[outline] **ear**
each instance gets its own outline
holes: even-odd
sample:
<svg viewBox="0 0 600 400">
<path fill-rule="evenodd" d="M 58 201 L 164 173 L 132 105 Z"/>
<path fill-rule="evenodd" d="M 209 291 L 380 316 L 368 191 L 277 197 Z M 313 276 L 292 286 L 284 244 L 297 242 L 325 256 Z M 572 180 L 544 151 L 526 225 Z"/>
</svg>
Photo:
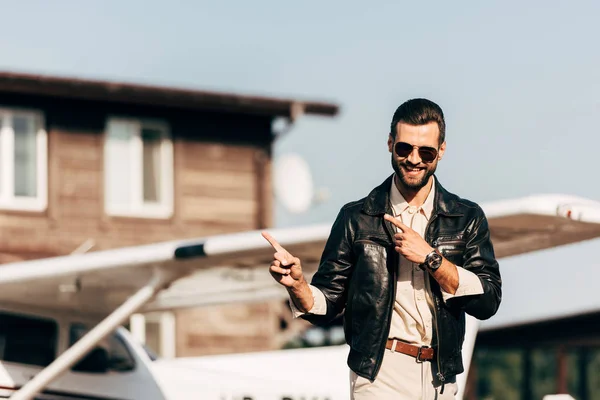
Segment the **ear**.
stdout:
<svg viewBox="0 0 600 400">
<path fill-rule="evenodd" d="M 390 132 L 388 139 L 388 149 L 391 154 L 393 151 L 394 138 L 393 137 Z"/>
<path fill-rule="evenodd" d="M 444 141 L 440 147 L 440 149 L 438 153 L 438 161 L 441 160 L 445 152 L 446 146 L 446 142 Z"/>
</svg>

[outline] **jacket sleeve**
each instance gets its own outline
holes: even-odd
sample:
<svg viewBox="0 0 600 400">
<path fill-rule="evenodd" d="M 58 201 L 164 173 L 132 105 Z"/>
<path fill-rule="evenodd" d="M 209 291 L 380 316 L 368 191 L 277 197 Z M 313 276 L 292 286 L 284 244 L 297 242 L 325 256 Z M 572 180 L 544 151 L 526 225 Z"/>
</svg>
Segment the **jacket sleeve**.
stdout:
<svg viewBox="0 0 600 400">
<path fill-rule="evenodd" d="M 488 319 L 496 313 L 500 305 L 502 296 L 502 282 L 498 264 L 490 237 L 490 233 L 487 219 L 483 211 L 479 208 L 477 217 L 474 221 L 474 225 L 467 236 L 465 253 L 463 259 L 463 263 L 462 267 L 476 275 L 479 279 L 483 288 L 483 293 L 475 295 L 459 297 L 448 299 L 447 303 L 461 308 L 468 314 L 478 319 L 483 320 Z"/>
<path fill-rule="evenodd" d="M 347 285 L 352 273 L 354 265 L 354 258 L 352 246 L 352 236 L 345 208 L 342 208 L 339 213 L 333 225 L 329 236 L 323 251 L 318 269 L 311 280 L 311 284 L 322 292 L 326 301 L 326 311 L 325 315 L 318 315 L 307 313 L 300 317 L 316 325 L 326 325 L 332 321 L 337 316 L 344 311 L 346 305 L 347 293 Z"/>
</svg>

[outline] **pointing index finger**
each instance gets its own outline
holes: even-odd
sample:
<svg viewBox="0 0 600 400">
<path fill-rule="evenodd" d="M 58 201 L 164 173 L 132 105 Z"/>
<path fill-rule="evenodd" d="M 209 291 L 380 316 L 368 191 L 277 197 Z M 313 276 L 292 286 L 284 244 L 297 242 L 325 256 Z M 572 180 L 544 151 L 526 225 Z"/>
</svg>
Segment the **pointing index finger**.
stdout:
<svg viewBox="0 0 600 400">
<path fill-rule="evenodd" d="M 262 232 L 262 236 L 266 239 L 277 252 L 285 252 L 285 250 L 271 235 L 267 232 Z"/>
<path fill-rule="evenodd" d="M 384 214 L 384 219 L 390 222 L 398 228 L 402 230 L 404 232 L 405 232 L 410 229 L 405 225 L 398 219 L 388 214 Z"/>
</svg>

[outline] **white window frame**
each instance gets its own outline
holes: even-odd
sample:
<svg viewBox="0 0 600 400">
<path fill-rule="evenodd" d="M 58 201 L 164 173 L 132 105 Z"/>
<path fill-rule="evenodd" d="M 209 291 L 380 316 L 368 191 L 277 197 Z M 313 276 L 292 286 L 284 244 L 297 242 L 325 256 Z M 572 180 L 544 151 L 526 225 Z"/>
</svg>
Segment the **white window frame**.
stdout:
<svg viewBox="0 0 600 400">
<path fill-rule="evenodd" d="M 163 311 L 159 312 L 139 313 L 133 314 L 130 318 L 130 331 L 133 337 L 140 343 L 147 344 L 147 340 L 146 327 L 147 323 L 157 323 L 159 326 L 159 349 L 152 349 L 162 358 L 167 358 L 171 359 L 176 357 L 176 321 L 175 314 L 170 311 Z"/>
<path fill-rule="evenodd" d="M 105 132 L 104 159 L 104 174 L 105 212 L 109 215 L 114 216 L 163 219 L 170 218 L 173 214 L 174 182 L 174 165 L 173 144 L 170 129 L 166 122 L 158 120 L 110 116 L 107 121 Z M 132 202 L 126 206 L 111 204 L 108 189 L 111 183 L 106 164 L 110 159 L 108 153 L 109 128 L 110 122 L 120 122 L 134 125 L 137 129 L 130 145 L 131 167 L 130 171 L 132 184 L 131 191 Z M 143 195 L 143 144 L 141 136 L 142 127 L 158 129 L 163 133 L 160 152 L 161 157 L 160 196 L 162 200 L 159 204 L 144 203 Z"/>
<path fill-rule="evenodd" d="M 0 107 L 1 124 L 0 131 L 0 209 L 11 210 L 40 212 L 46 210 L 48 201 L 48 157 L 47 132 L 45 129 L 45 118 L 41 111 L 26 109 Z M 14 157 L 14 131 L 12 123 L 8 124 L 7 121 L 12 118 L 14 114 L 26 115 L 36 119 L 39 128 L 36 134 L 36 165 L 37 193 L 36 197 L 20 196 L 15 196 L 14 173 L 15 164 Z"/>
</svg>

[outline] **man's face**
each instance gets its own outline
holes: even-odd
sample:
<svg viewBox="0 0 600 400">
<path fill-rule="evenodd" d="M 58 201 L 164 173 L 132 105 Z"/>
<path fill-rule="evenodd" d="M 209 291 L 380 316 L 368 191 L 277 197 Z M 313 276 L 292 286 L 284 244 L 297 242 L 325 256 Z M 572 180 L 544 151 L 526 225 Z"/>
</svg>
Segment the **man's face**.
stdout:
<svg viewBox="0 0 600 400">
<path fill-rule="evenodd" d="M 404 187 L 415 191 L 425 186 L 428 182 L 430 177 L 435 173 L 438 162 L 444 154 L 446 143 L 439 144 L 439 129 L 437 123 L 433 122 L 423 125 L 410 125 L 399 121 L 397 128 L 397 133 L 395 139 L 391 134 L 388 140 L 388 148 L 392 155 L 391 159 L 393 168 Z M 402 142 L 415 146 L 410 153 L 405 156 L 399 156 L 395 151 L 397 144 Z M 419 147 L 427 152 L 428 148 L 437 150 L 437 156 L 430 162 L 425 161 L 419 153 Z M 405 144 L 397 146 L 408 148 Z"/>
</svg>

